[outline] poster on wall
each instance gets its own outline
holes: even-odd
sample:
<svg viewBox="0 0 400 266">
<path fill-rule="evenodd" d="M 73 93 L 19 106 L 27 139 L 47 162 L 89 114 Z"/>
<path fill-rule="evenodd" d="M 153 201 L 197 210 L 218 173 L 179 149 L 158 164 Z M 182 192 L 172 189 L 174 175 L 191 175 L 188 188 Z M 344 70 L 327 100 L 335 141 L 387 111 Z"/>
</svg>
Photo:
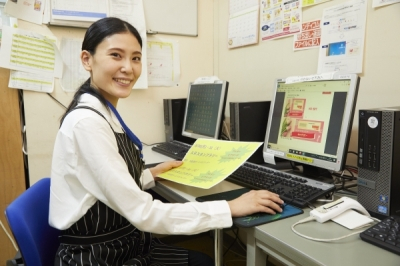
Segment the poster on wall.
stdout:
<svg viewBox="0 0 400 266">
<path fill-rule="evenodd" d="M 363 55 L 365 36 L 367 6 L 368 2 L 364 0 L 354 0 L 324 9 L 321 24 L 321 41 L 319 53 L 318 68 L 318 73 L 341 71 L 352 73 L 362 73 Z"/>
<path fill-rule="evenodd" d="M 317 20 L 310 21 L 302 23 L 301 32 L 297 34 L 294 35 L 294 43 L 293 47 L 294 51 L 301 50 L 303 50 L 313 48 L 319 48 L 321 36 L 321 29 L 320 24 L 321 20 L 317 18 Z"/>
<path fill-rule="evenodd" d="M 300 32 L 302 19 L 301 0 L 262 0 L 260 4 L 260 33 L 262 41 L 266 41 L 269 40 L 293 35 Z"/>
<path fill-rule="evenodd" d="M 180 63 L 179 46 L 179 42 L 175 40 L 169 40 L 153 38 L 147 41 L 147 50 L 148 54 L 147 61 L 148 66 L 147 68 L 148 86 L 163 86 L 170 87 L 179 85 L 180 73 Z"/>
</svg>

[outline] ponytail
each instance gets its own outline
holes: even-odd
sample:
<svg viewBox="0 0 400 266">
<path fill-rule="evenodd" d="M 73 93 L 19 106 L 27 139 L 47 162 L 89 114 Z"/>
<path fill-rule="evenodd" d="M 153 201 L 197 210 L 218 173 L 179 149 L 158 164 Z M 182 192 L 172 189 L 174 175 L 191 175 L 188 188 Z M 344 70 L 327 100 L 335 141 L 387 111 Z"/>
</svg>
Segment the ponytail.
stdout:
<svg viewBox="0 0 400 266">
<path fill-rule="evenodd" d="M 106 100 L 97 89 L 93 88 L 90 84 L 90 78 L 84 82 L 79 88 L 76 92 L 70 104 L 67 108 L 66 112 L 64 114 L 61 119 L 60 126 L 61 126 L 65 118 L 69 112 L 70 112 L 77 106 L 80 99 L 81 95 L 88 93 L 92 95 L 98 99 L 107 109 L 108 107 L 106 101 Z"/>
</svg>

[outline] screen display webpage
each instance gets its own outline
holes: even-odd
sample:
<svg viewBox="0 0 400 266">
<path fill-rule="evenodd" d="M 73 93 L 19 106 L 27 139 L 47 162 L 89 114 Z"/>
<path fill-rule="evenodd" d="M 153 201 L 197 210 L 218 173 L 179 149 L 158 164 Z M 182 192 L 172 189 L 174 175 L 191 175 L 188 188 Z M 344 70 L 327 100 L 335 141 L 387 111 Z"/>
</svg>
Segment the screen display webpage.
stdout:
<svg viewBox="0 0 400 266">
<path fill-rule="evenodd" d="M 286 84 L 283 82 L 278 83 L 268 142 L 268 152 L 289 159 L 296 159 L 307 163 L 311 163 L 316 159 L 335 163 L 339 163 L 337 156 L 340 134 L 346 102 L 347 95 L 350 85 L 350 80 L 331 80 L 327 81 L 318 81 Z"/>
</svg>

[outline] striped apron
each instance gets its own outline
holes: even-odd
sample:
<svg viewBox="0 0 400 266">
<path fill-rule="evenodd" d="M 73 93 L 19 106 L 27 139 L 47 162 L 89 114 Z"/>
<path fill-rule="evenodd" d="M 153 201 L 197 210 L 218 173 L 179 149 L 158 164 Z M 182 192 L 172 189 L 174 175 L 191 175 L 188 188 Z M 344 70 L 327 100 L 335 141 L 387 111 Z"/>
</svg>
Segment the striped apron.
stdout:
<svg viewBox="0 0 400 266">
<path fill-rule="evenodd" d="M 117 266 L 121 265 L 138 266 L 150 265 L 154 266 L 169 265 L 178 265 L 183 266 L 188 265 L 188 250 L 163 244 L 159 239 L 153 237 L 151 233 L 141 231 L 128 222 L 128 220 L 98 200 L 87 212 L 84 216 L 68 229 L 64 231 L 60 239 L 60 245 L 57 252 L 54 265 L 64 266 L 67 265 L 108 265 Z M 141 189 L 140 177 L 144 167 L 144 162 L 140 157 L 140 153 L 125 133 L 118 133 L 113 130 L 115 136 L 117 141 L 119 152 L 127 164 L 130 174 Z M 99 114 L 105 119 L 101 113 L 90 107 L 81 106 L 74 109 L 82 108 L 89 109 Z"/>
</svg>

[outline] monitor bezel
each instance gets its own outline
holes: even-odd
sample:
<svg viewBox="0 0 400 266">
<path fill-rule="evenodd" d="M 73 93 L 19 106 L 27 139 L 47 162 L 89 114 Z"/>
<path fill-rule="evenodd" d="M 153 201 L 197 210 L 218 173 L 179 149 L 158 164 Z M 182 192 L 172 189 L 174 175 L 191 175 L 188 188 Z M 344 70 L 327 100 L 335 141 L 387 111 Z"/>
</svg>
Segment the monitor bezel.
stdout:
<svg viewBox="0 0 400 266">
<path fill-rule="evenodd" d="M 344 115 L 340 131 L 340 135 L 338 143 L 337 158 L 341 162 L 331 162 L 313 158 L 313 162 L 310 163 L 292 158 L 286 157 L 287 151 L 282 155 L 269 149 L 268 142 L 270 134 L 270 130 L 273 117 L 273 112 L 275 104 L 275 100 L 279 82 L 286 82 L 287 78 L 280 78 L 275 80 L 274 87 L 268 121 L 266 135 L 264 143 L 263 155 L 265 163 L 270 163 L 271 157 L 284 159 L 292 162 L 319 168 L 330 171 L 343 171 L 345 167 L 350 139 L 357 100 L 357 97 L 359 88 L 360 78 L 357 74 L 343 73 L 334 73 L 331 78 L 326 78 L 323 80 L 350 80 L 350 84 L 346 99 L 344 111 Z M 320 80 L 309 80 L 307 81 L 316 82 Z"/>
<path fill-rule="evenodd" d="M 188 92 L 182 128 L 182 135 L 190 138 L 197 139 L 201 138 L 210 139 L 219 139 L 221 136 L 222 128 L 224 119 L 228 88 L 228 82 L 223 80 L 216 80 L 212 83 L 200 83 L 190 82 L 188 88 Z M 193 85 L 201 85 L 204 84 L 221 84 L 221 92 L 219 101 L 217 119 L 216 128 L 213 136 L 209 136 L 198 133 L 194 133 L 192 132 L 186 131 L 186 124 L 188 107 L 190 103 L 190 96 L 191 90 Z"/>
</svg>

